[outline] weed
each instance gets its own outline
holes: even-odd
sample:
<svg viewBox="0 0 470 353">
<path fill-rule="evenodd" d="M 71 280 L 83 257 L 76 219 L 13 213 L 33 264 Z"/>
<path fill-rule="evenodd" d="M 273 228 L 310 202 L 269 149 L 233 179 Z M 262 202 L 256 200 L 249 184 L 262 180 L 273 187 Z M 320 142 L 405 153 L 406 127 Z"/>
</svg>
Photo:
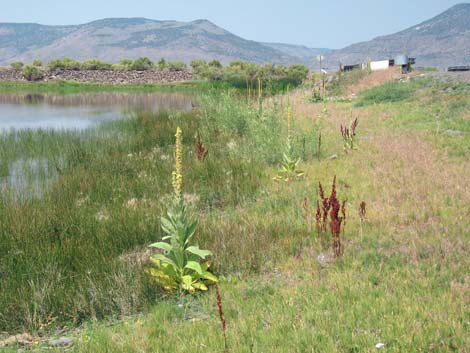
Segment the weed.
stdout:
<svg viewBox="0 0 470 353">
<path fill-rule="evenodd" d="M 325 249 L 331 242 L 334 256 L 337 257 L 342 256 L 343 252 L 343 246 L 341 240 L 341 230 L 343 230 L 343 237 L 344 235 L 344 228 L 346 224 L 346 201 L 342 201 L 341 205 L 337 198 L 336 191 L 336 176 L 334 176 L 330 196 L 325 196 L 324 190 L 320 182 L 318 187 L 319 197 L 317 204 L 315 218 L 317 229 L 317 236 L 320 247 Z M 327 228 L 328 222 L 330 227 L 330 239 L 328 239 Z M 328 221 L 328 215 L 329 216 L 329 223 Z M 341 211 L 341 217 L 339 214 Z"/>
<path fill-rule="evenodd" d="M 363 233 L 363 228 L 365 223 L 366 217 L 366 203 L 365 201 L 361 201 L 359 208 L 360 227 L 360 234 L 362 239 Z"/>
<path fill-rule="evenodd" d="M 349 127 L 341 125 L 340 124 L 340 129 L 343 140 L 343 148 L 346 153 L 352 150 L 357 148 L 355 144 L 356 130 L 358 124 L 358 120 L 356 117 L 355 119 L 350 121 L 350 123 Z"/>
<path fill-rule="evenodd" d="M 163 232 L 168 235 L 163 237 L 161 242 L 155 243 L 149 246 L 165 251 L 165 254 L 160 254 L 154 255 L 151 259 L 154 266 L 147 271 L 158 284 L 166 290 L 171 291 L 175 290 L 193 292 L 197 290 L 207 290 L 207 284 L 213 283 L 217 282 L 217 278 L 207 270 L 211 264 L 208 260 L 201 264 L 199 261 L 204 260 L 213 254 L 210 251 L 201 249 L 197 246 L 191 245 L 191 240 L 196 230 L 198 222 L 190 218 L 182 193 L 183 172 L 182 151 L 182 130 L 178 127 L 176 132 L 175 159 L 176 157 L 175 170 L 172 174 L 172 182 L 174 193 L 173 198 L 173 202 L 167 213 L 167 218 L 163 217 L 161 220 Z M 164 241 L 169 239 L 169 243 Z"/>
<path fill-rule="evenodd" d="M 204 161 L 208 153 L 208 149 L 205 147 L 203 143 L 199 131 L 197 134 L 197 157 L 199 161 Z"/>
<path fill-rule="evenodd" d="M 342 222 L 345 221 L 345 202 L 344 200 L 341 206 L 337 198 L 336 191 L 336 176 L 334 176 L 331 194 L 329 198 L 330 212 L 330 227 L 332 239 L 332 245 L 334 256 L 337 257 L 341 256 L 343 253 L 343 246 L 341 242 L 341 230 Z M 343 216 L 339 216 L 340 206 Z"/>
<path fill-rule="evenodd" d="M 224 316 L 222 304 L 222 301 L 219 287 L 216 283 L 215 287 L 216 293 L 216 303 L 218 311 L 219 319 L 220 319 L 223 336 L 224 342 L 224 351 L 228 352 L 228 345 L 226 331 L 226 322 Z"/>
<path fill-rule="evenodd" d="M 285 152 L 284 151 L 283 158 L 281 168 L 278 173 L 273 179 L 277 181 L 286 181 L 286 182 L 297 179 L 303 177 L 305 173 L 298 169 L 298 165 L 301 159 L 295 156 L 294 151 L 292 140 L 292 130 L 293 118 L 292 109 L 289 104 L 287 113 L 288 133 Z"/>
</svg>

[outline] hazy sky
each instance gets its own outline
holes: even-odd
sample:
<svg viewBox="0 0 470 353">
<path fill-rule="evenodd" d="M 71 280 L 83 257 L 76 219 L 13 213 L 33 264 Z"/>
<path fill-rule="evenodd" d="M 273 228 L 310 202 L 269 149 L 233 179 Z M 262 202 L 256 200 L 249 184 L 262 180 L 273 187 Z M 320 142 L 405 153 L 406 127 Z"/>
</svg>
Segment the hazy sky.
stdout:
<svg viewBox="0 0 470 353">
<path fill-rule="evenodd" d="M 224 1 L 218 0 L 99 0 L 1 0 L 0 22 L 31 22 L 45 24 L 78 24 L 108 17 L 143 17 L 161 20 L 177 20 L 186 21 L 204 18 L 244 38 L 260 41 L 283 42 L 319 47 L 339 48 L 360 41 L 368 40 L 380 35 L 389 34 L 417 24 L 434 16 L 454 5 L 466 1 L 436 0 L 394 0 L 390 1 L 378 0 L 273 0 L 269 1 L 251 0 Z"/>
</svg>

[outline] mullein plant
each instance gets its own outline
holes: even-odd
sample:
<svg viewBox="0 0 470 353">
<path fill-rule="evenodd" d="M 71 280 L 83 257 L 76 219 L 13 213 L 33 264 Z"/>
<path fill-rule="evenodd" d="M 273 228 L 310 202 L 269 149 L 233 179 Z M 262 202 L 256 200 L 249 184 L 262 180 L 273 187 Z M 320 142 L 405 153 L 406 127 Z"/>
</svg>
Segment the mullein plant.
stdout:
<svg viewBox="0 0 470 353">
<path fill-rule="evenodd" d="M 152 267 L 147 270 L 156 283 L 167 291 L 192 292 L 198 290 L 207 291 L 207 285 L 217 282 L 217 277 L 208 271 L 211 262 L 205 259 L 213 254 L 209 251 L 200 249 L 197 245 L 192 245 L 191 240 L 195 233 L 198 223 L 190 214 L 182 196 L 183 174 L 182 130 L 178 127 L 176 132 L 175 155 L 175 170 L 172 174 L 173 200 L 167 212 L 167 217 L 161 217 L 161 223 L 162 229 L 166 235 L 159 241 L 149 246 L 164 251 L 151 257 Z"/>
<path fill-rule="evenodd" d="M 295 156 L 292 140 L 292 132 L 293 116 L 292 109 L 290 105 L 288 105 L 287 112 L 287 127 L 288 133 L 286 147 L 285 151 L 283 154 L 283 160 L 281 166 L 281 168 L 278 173 L 273 179 L 277 181 L 288 181 L 299 178 L 303 177 L 305 173 L 302 171 L 297 169 L 301 159 Z"/>
<path fill-rule="evenodd" d="M 262 79 L 258 77 L 258 116 L 261 117 L 263 113 L 262 96 L 263 98 L 263 83 Z"/>
</svg>

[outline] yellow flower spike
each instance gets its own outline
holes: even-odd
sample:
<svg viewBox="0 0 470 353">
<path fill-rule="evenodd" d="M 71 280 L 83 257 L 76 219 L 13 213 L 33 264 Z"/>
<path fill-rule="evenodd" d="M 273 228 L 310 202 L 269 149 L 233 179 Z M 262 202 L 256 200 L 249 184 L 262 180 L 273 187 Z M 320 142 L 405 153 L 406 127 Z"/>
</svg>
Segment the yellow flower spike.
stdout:
<svg viewBox="0 0 470 353">
<path fill-rule="evenodd" d="M 289 105 L 287 109 L 287 114 L 288 132 L 288 139 L 290 139 L 292 134 L 292 127 L 293 115 L 291 106 Z"/>
<path fill-rule="evenodd" d="M 179 199 L 181 197 L 182 189 L 182 135 L 182 131 L 178 126 L 175 134 L 176 138 L 175 147 L 175 170 L 172 174 L 172 183 L 175 194 Z"/>
</svg>

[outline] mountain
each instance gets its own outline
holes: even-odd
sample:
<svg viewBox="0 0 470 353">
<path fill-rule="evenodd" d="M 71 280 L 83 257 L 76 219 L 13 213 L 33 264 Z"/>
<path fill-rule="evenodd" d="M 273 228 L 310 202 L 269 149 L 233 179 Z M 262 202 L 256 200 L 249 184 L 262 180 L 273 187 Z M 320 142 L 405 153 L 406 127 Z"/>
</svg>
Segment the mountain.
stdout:
<svg viewBox="0 0 470 353">
<path fill-rule="evenodd" d="M 45 62 L 55 58 L 69 57 L 79 60 L 97 58 L 111 62 L 117 62 L 124 57 L 134 59 L 141 56 L 146 56 L 156 60 L 163 57 L 169 60 L 179 60 L 187 62 L 196 58 L 209 60 L 217 59 L 224 63 L 236 60 L 252 61 L 257 62 L 289 63 L 302 62 L 302 60 L 288 53 L 260 43 L 244 39 L 225 30 L 206 20 L 198 20 L 190 22 L 160 21 L 141 18 L 111 18 L 80 25 L 66 26 L 48 26 L 36 24 L 18 24 L 0 23 L 0 65 L 5 65 L 14 61 L 30 62 L 35 59 L 40 59 Z"/>
<path fill-rule="evenodd" d="M 316 57 L 319 55 L 323 55 L 327 53 L 331 52 L 331 49 L 323 48 L 311 48 L 306 46 L 282 43 L 269 43 L 263 42 L 262 44 L 291 56 L 293 56 L 302 59 L 302 61 L 309 65 L 316 61 Z"/>
<path fill-rule="evenodd" d="M 376 60 L 392 58 L 405 52 L 412 57 L 416 57 L 416 66 L 431 66 L 444 68 L 448 66 L 470 64 L 470 4 L 466 3 L 454 6 L 434 18 L 394 34 L 378 37 L 370 41 L 354 44 L 345 48 L 325 54 L 327 66 L 332 69 L 336 69 L 341 61 L 344 64 L 353 64 L 367 61 L 369 59 Z"/>
<path fill-rule="evenodd" d="M 117 62 L 124 57 L 134 59 L 141 56 L 147 56 L 154 60 L 164 57 L 169 60 L 179 60 L 187 62 L 197 58 L 208 60 L 217 59 L 224 63 L 236 60 L 253 61 L 259 63 L 269 62 L 281 64 L 303 63 L 312 67 L 318 65 L 314 59 L 319 53 L 325 56 L 325 67 L 337 70 L 339 63 L 350 64 L 365 62 L 369 59 L 376 60 L 392 58 L 404 52 L 417 59 L 416 66 L 430 66 L 443 67 L 470 64 L 470 3 L 454 6 L 436 17 L 394 34 L 378 37 L 370 41 L 354 44 L 340 50 L 317 49 L 282 43 L 261 43 L 241 38 L 206 20 L 198 20 L 190 22 L 160 21 L 141 18 L 116 18 L 104 19 L 81 25 L 65 26 L 48 26 L 36 24 L 18 24 L 0 23 L 0 65 L 5 65 L 17 60 L 28 62 L 38 58 L 45 62 L 55 58 L 70 57 L 80 60 L 96 58 L 111 62 Z"/>
</svg>

